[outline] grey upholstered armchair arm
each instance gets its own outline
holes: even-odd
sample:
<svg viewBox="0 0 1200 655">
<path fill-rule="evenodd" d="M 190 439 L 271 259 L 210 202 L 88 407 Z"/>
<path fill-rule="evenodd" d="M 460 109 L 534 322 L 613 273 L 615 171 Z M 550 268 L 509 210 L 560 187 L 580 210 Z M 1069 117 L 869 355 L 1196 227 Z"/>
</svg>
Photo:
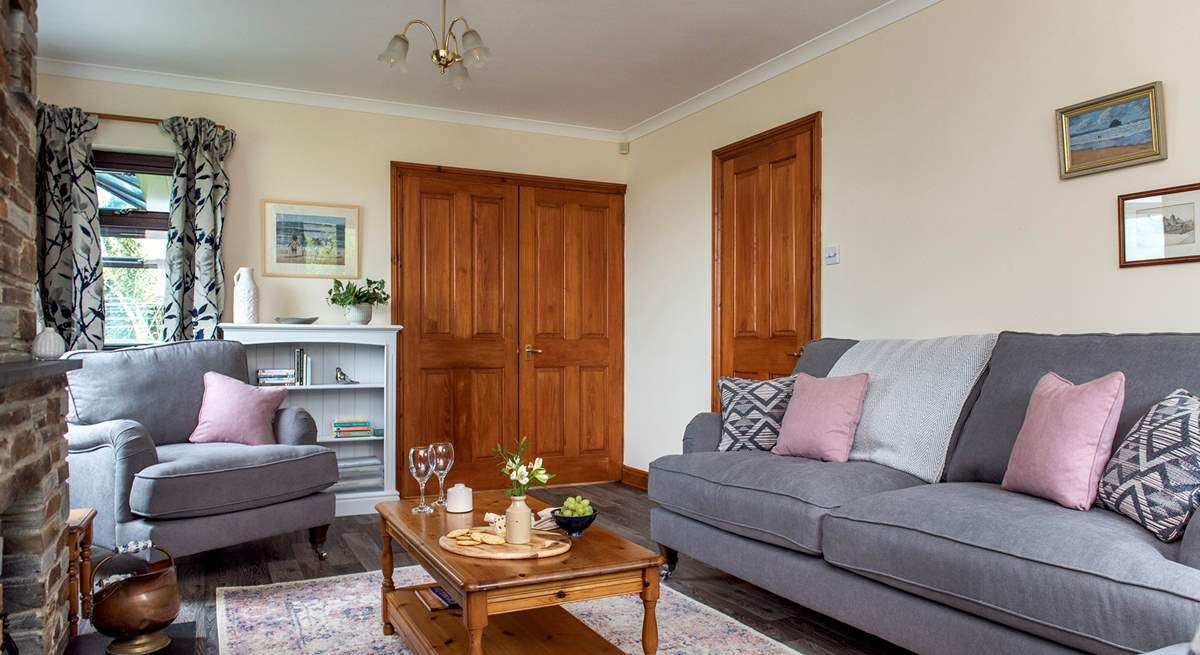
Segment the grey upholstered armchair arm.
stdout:
<svg viewBox="0 0 1200 655">
<path fill-rule="evenodd" d="M 683 453 L 702 452 L 711 452 L 716 451 L 720 441 L 722 424 L 720 412 L 705 412 L 697 415 L 691 420 L 685 429 L 683 440 Z"/>
<path fill-rule="evenodd" d="M 146 429 L 138 422 L 131 420 L 114 420 L 91 425 L 69 424 L 67 436 L 70 473 L 68 480 L 72 507 L 93 507 L 98 512 L 93 524 L 96 543 L 108 547 L 115 545 L 115 523 L 133 520 L 130 504 L 130 494 L 134 476 L 143 469 L 158 462 L 156 446 Z"/>
<path fill-rule="evenodd" d="M 314 419 L 307 411 L 301 408 L 287 407 L 278 409 L 275 415 L 274 426 L 276 442 L 280 444 L 294 445 L 316 444 L 318 429 Z"/>
<path fill-rule="evenodd" d="M 1200 521 L 1193 515 L 1192 519 L 1188 522 L 1178 550 L 1178 562 L 1190 567 L 1200 569 Z"/>
</svg>

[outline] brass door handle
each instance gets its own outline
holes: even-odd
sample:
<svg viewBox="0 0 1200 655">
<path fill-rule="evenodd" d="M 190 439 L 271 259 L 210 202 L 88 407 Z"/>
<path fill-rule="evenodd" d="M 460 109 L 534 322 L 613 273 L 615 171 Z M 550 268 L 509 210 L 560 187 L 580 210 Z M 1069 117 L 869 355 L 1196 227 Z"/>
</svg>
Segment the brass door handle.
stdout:
<svg viewBox="0 0 1200 655">
<path fill-rule="evenodd" d="M 787 356 L 792 357 L 800 357 L 804 350 L 803 346 L 796 351 L 786 353 Z"/>
<path fill-rule="evenodd" d="M 525 344 L 524 349 L 525 359 L 527 360 L 531 359 L 533 355 L 542 354 L 543 350 L 535 348 L 530 344 Z"/>
</svg>

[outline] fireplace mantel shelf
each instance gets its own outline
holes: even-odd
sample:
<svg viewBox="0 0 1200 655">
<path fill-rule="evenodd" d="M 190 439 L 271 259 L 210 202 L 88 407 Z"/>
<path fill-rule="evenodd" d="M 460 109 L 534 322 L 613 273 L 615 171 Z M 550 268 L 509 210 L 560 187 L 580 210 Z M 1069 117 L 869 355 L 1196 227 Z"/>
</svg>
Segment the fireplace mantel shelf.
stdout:
<svg viewBox="0 0 1200 655">
<path fill-rule="evenodd" d="M 0 362 L 0 389 L 15 385 L 63 375 L 68 371 L 82 367 L 82 362 L 78 360 L 65 360 L 61 359 L 43 360 L 29 358 L 27 359 L 5 362 Z"/>
</svg>

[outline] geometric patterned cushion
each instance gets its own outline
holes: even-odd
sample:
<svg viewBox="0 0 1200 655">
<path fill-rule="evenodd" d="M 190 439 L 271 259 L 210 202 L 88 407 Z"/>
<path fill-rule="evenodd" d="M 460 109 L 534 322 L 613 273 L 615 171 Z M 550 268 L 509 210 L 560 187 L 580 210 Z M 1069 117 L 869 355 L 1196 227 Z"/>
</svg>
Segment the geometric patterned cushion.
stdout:
<svg viewBox="0 0 1200 655">
<path fill-rule="evenodd" d="M 1100 482 L 1099 500 L 1104 507 L 1133 519 L 1156 535 L 1162 542 L 1171 542 L 1181 537 L 1189 519 L 1200 501 L 1200 399 L 1182 388 L 1169 394 L 1136 423 L 1113 455 Z"/>
<path fill-rule="evenodd" d="M 722 409 L 722 434 L 717 451 L 758 450 L 770 451 L 777 443 L 783 416 L 793 393 L 794 375 L 789 377 L 766 380 L 758 380 L 724 377 L 718 378 L 718 387 Z"/>
</svg>

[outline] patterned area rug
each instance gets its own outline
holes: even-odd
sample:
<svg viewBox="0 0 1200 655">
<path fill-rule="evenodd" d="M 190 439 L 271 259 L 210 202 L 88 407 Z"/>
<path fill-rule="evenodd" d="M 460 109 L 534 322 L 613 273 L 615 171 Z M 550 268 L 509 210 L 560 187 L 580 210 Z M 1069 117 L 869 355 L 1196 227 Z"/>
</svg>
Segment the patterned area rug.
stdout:
<svg viewBox="0 0 1200 655">
<path fill-rule="evenodd" d="M 410 654 L 398 636 L 384 636 L 379 625 L 378 596 L 382 577 L 378 571 L 358 574 L 260 586 L 218 588 L 216 594 L 219 647 L 221 655 L 243 655 L 267 653 L 317 655 Z M 657 607 L 661 655 L 797 655 L 793 650 L 708 607 L 664 586 Z M 643 610 L 639 597 L 627 595 L 564 605 L 572 614 L 626 653 L 641 655 L 640 639 Z M 398 587 L 432 581 L 418 565 L 395 569 L 394 580 Z"/>
</svg>

